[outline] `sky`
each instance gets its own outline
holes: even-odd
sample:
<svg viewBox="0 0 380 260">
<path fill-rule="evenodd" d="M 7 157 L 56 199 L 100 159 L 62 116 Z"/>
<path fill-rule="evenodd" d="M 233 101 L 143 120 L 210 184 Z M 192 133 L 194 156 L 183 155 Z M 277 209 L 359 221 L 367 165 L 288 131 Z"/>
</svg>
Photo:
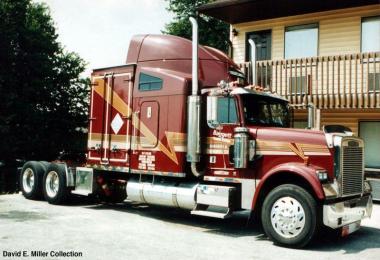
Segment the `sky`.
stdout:
<svg viewBox="0 0 380 260">
<path fill-rule="evenodd" d="M 146 33 L 159 34 L 164 28 L 165 24 L 172 20 L 173 14 L 168 12 L 166 9 L 168 2 L 164 0 L 34 0 L 34 2 L 45 2 L 50 8 L 53 19 L 59 35 L 59 40 L 67 51 L 72 51 L 77 53 L 88 63 L 87 68 L 83 76 L 89 76 L 93 68 L 97 68 L 120 65 L 125 63 L 130 40 L 134 34 L 148 34 Z"/>
</svg>

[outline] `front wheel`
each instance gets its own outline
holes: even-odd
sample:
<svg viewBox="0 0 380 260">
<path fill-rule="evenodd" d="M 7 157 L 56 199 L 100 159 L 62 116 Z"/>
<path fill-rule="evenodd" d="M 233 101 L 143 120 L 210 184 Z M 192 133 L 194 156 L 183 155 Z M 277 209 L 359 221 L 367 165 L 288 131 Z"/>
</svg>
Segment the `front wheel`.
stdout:
<svg viewBox="0 0 380 260">
<path fill-rule="evenodd" d="M 268 237 L 276 243 L 283 246 L 300 248 L 303 247 L 311 241 L 317 232 L 317 205 L 315 199 L 304 189 L 298 186 L 290 184 L 285 184 L 277 187 L 268 194 L 264 201 L 261 215 L 263 228 Z"/>
</svg>

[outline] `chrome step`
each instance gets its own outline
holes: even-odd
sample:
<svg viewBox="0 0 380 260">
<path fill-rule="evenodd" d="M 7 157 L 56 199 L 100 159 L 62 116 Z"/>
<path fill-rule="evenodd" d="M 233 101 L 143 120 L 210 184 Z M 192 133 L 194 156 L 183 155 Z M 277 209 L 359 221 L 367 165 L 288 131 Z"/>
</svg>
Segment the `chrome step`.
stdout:
<svg viewBox="0 0 380 260">
<path fill-rule="evenodd" d="M 201 184 L 197 187 L 196 206 L 191 212 L 192 215 L 196 215 L 216 218 L 223 219 L 228 218 L 232 213 L 233 204 L 235 191 L 235 187 L 227 186 L 210 185 L 206 184 Z"/>
<path fill-rule="evenodd" d="M 203 210 L 195 210 L 191 211 L 192 216 L 193 215 L 196 215 L 210 217 L 214 218 L 225 219 L 231 216 L 231 212 L 229 208 L 227 212 L 218 212 Z"/>
</svg>

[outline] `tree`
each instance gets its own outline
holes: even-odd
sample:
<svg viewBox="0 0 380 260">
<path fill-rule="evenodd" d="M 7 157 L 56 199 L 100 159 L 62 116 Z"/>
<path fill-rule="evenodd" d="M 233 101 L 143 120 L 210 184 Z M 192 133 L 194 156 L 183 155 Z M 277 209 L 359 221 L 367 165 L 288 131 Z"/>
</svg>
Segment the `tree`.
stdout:
<svg viewBox="0 0 380 260">
<path fill-rule="evenodd" d="M 0 0 L 0 7 L 0 112 L 0 159 L 23 157 L 27 159 L 42 159 L 49 160 L 55 158 L 60 151 L 85 148 L 85 137 L 82 129 L 87 126 L 88 88 L 88 80 L 80 78 L 80 74 L 85 70 L 85 63 L 77 54 L 65 51 L 57 40 L 58 36 L 48 9 L 44 4 L 33 3 L 29 0 Z"/>
<path fill-rule="evenodd" d="M 189 21 L 189 16 L 197 17 L 199 26 L 199 44 L 211 46 L 226 52 L 228 51 L 229 43 L 229 24 L 211 17 L 197 14 L 197 8 L 202 5 L 211 1 L 209 0 L 167 0 L 169 4 L 168 10 L 175 14 L 174 20 L 165 26 L 163 33 L 169 34 L 191 39 L 192 33 L 191 25 Z"/>
</svg>

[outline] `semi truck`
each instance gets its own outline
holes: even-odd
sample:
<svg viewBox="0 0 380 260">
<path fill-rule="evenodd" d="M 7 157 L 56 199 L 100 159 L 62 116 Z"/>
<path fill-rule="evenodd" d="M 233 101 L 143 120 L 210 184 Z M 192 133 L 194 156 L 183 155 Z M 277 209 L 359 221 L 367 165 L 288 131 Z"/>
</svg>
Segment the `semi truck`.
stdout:
<svg viewBox="0 0 380 260">
<path fill-rule="evenodd" d="M 40 162 L 36 161 L 26 162 L 20 174 L 20 184 L 23 195 L 28 199 L 44 198 L 50 204 L 63 204 L 73 193 L 85 196 L 96 196 L 106 202 L 117 203 L 126 200 L 159 206 L 184 209 L 195 215 L 224 219 L 240 211 L 247 211 L 261 222 L 266 235 L 278 245 L 290 247 L 304 247 L 324 228 L 334 229 L 346 236 L 359 228 L 362 219 L 371 216 L 372 208 L 371 186 L 364 178 L 364 141 L 348 132 L 326 127 L 324 131 L 291 128 L 292 110 L 288 100 L 263 88 L 247 83 L 245 76 L 231 59 L 220 50 L 198 44 L 198 26 L 195 18 L 190 18 L 193 32 L 193 41 L 170 35 L 136 35 L 131 40 L 125 65 L 92 70 L 92 76 L 88 134 L 88 149 L 86 161 L 82 164 L 71 161 Z"/>
</svg>

